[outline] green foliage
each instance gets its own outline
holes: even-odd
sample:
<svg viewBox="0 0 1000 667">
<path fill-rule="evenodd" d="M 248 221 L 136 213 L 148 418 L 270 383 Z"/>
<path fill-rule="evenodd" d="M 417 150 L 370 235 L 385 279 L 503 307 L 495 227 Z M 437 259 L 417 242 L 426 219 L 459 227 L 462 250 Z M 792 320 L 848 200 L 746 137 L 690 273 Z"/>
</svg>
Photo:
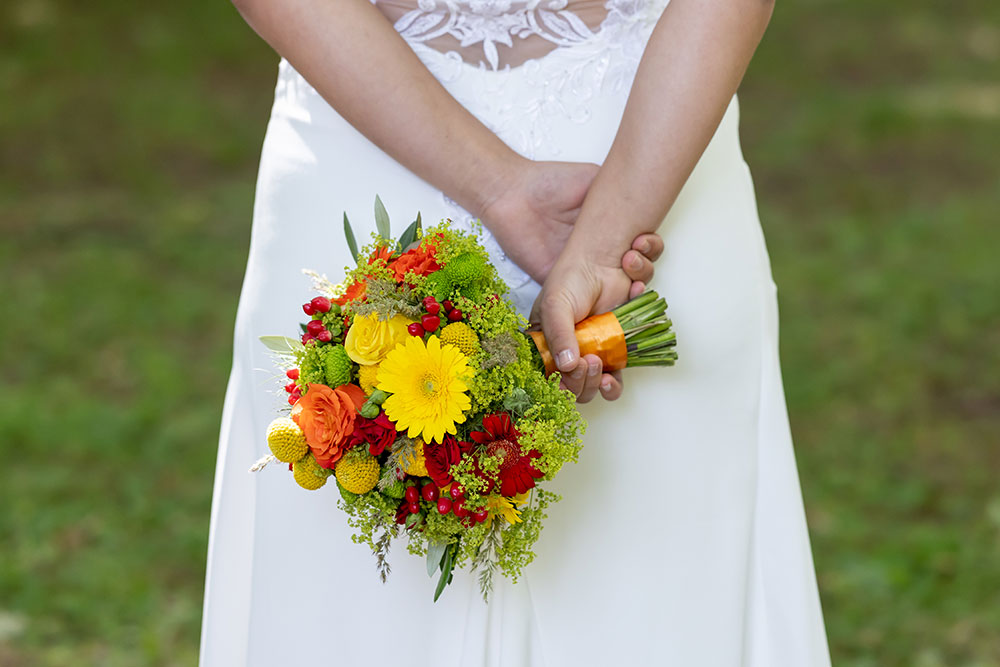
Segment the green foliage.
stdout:
<svg viewBox="0 0 1000 667">
<path fill-rule="evenodd" d="M 540 536 L 546 516 L 545 510 L 550 504 L 561 499 L 559 495 L 537 487 L 532 491 L 530 503 L 521 509 L 521 522 L 504 527 L 502 533 L 503 548 L 497 552 L 497 566 L 501 572 L 516 583 L 522 572 L 534 559 L 533 546 Z"/>
<path fill-rule="evenodd" d="M 518 333 L 503 332 L 499 334 L 482 339 L 481 344 L 485 354 L 480 366 L 486 370 L 498 367 L 504 367 L 518 363 L 521 357 L 521 351 L 523 346 L 522 335 Z"/>
<path fill-rule="evenodd" d="M 412 320 L 417 320 L 424 311 L 419 305 L 419 298 L 415 292 L 405 285 L 401 287 L 397 286 L 394 280 L 382 278 L 368 279 L 364 303 L 352 304 L 352 312 L 359 315 L 377 314 L 380 320 L 388 320 L 399 313 Z"/>
<path fill-rule="evenodd" d="M 383 203 L 378 195 L 376 194 L 374 206 L 374 214 L 378 235 L 383 241 L 390 242 L 392 237 L 390 219 Z"/>
<path fill-rule="evenodd" d="M 346 213 L 346 211 L 343 216 L 343 223 L 345 238 L 347 244 L 352 256 L 360 262 L 360 258 L 358 250 L 357 243 L 353 230 Z"/>
<path fill-rule="evenodd" d="M 404 497 L 406 485 L 402 480 L 395 479 L 383 488 L 380 488 L 380 492 L 386 496 L 393 499 L 398 500 Z M 392 476 L 396 476 L 394 472 Z"/>
</svg>

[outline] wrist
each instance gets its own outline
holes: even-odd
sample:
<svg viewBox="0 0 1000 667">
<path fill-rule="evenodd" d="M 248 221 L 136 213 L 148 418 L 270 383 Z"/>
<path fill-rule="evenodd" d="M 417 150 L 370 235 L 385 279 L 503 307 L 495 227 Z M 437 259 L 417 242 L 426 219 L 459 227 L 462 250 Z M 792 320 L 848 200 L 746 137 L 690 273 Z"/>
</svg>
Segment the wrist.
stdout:
<svg viewBox="0 0 1000 667">
<path fill-rule="evenodd" d="M 465 201 L 458 202 L 472 215 L 488 225 L 487 221 L 497 216 L 494 211 L 502 209 L 506 195 L 514 191 L 519 177 L 529 161 L 504 145 L 502 149 L 492 156 L 482 161 L 467 173 L 466 192 Z"/>
<path fill-rule="evenodd" d="M 630 249 L 636 236 L 643 232 L 631 231 L 621 218 L 621 213 L 616 215 L 600 218 L 584 218 L 583 213 L 574 227 L 566 246 L 567 252 L 571 256 L 580 258 L 592 264 L 604 267 L 620 269 L 623 255 Z"/>
</svg>

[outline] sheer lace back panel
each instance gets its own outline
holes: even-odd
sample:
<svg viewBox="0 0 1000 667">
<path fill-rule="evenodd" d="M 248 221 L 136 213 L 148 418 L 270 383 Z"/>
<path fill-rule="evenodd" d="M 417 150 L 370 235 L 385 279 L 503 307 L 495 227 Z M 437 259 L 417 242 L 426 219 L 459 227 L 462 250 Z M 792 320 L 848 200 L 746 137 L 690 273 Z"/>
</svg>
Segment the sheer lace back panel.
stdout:
<svg viewBox="0 0 1000 667">
<path fill-rule="evenodd" d="M 598 33 L 609 16 L 631 13 L 644 3 L 638 0 L 491 0 L 372 0 L 405 39 L 411 42 L 421 43 L 443 53 L 456 53 L 464 62 L 482 65 L 494 70 L 518 66 L 529 60 L 538 58 L 561 46 L 571 46 L 589 41 Z"/>
</svg>

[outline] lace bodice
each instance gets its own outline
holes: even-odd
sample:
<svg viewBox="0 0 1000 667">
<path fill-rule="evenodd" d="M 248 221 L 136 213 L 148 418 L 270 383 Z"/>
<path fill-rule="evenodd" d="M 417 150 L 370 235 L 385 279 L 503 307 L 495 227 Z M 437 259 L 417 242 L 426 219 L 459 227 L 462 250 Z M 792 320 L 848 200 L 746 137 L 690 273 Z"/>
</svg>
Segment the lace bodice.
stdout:
<svg viewBox="0 0 1000 667">
<path fill-rule="evenodd" d="M 411 43 L 421 43 L 443 53 L 455 53 L 465 62 L 485 66 L 495 70 L 520 65 L 529 60 L 540 57 L 558 47 L 579 45 L 592 40 L 609 25 L 626 23 L 646 13 L 650 0 L 520 0 L 371 0 L 393 22 L 396 30 Z"/>
</svg>

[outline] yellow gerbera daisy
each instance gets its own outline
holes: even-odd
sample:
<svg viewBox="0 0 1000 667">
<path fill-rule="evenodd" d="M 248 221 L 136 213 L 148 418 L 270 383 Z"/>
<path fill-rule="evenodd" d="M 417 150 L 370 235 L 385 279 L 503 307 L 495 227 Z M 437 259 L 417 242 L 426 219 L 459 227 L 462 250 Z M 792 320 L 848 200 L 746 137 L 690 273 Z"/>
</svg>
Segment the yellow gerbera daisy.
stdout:
<svg viewBox="0 0 1000 667">
<path fill-rule="evenodd" d="M 445 433 L 456 434 L 456 424 L 464 422 L 466 418 L 464 414 L 471 406 L 465 379 L 471 375 L 466 356 L 454 345 L 442 344 L 437 336 L 430 337 L 426 344 L 421 337 L 412 336 L 388 353 L 379 366 L 377 388 L 390 394 L 382 406 L 390 420 L 394 422 L 398 431 L 406 430 L 409 438 L 420 436 L 426 442 L 435 441 L 442 443 Z"/>
<path fill-rule="evenodd" d="M 498 516 L 501 517 L 510 524 L 521 523 L 520 512 L 516 507 L 515 501 L 510 498 L 497 495 L 489 497 L 487 504 L 490 520 Z"/>
</svg>

